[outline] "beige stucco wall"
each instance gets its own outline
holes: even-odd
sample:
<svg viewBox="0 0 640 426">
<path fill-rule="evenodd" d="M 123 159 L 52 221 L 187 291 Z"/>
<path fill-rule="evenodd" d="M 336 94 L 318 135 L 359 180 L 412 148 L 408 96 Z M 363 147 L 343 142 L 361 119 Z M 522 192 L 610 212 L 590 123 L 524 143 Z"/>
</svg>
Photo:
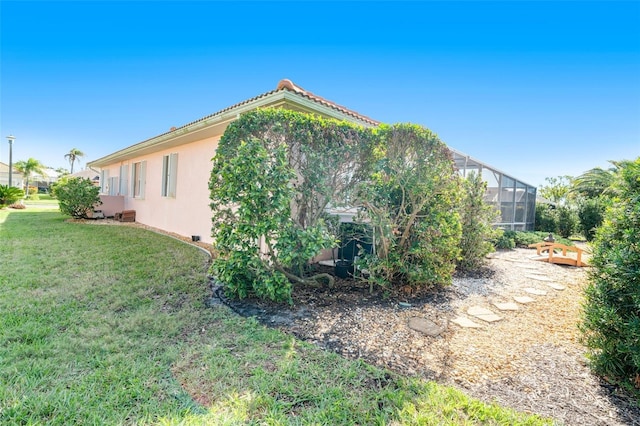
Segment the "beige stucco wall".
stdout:
<svg viewBox="0 0 640 426">
<path fill-rule="evenodd" d="M 158 228 L 184 236 L 199 235 L 204 242 L 212 242 L 211 233 L 211 211 L 209 205 L 209 196 L 208 183 L 212 166 L 211 160 L 215 154 L 220 135 L 131 159 L 125 162 L 114 164 L 102 168 L 109 171 L 109 177 L 119 176 L 121 165 L 129 165 L 128 193 L 124 198 L 124 210 L 136 210 L 136 222 Z M 175 198 L 161 197 L 163 156 L 178 153 L 176 194 Z M 131 194 L 131 175 L 134 163 L 146 160 L 145 189 L 144 198 L 133 198 Z"/>
</svg>

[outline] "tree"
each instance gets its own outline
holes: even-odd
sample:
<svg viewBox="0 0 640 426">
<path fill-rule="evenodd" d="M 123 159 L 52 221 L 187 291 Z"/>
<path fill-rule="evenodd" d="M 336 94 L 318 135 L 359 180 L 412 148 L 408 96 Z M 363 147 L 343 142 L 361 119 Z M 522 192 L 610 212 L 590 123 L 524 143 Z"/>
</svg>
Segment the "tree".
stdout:
<svg viewBox="0 0 640 426">
<path fill-rule="evenodd" d="M 574 179 L 572 183 L 571 192 L 576 193 L 588 198 L 596 198 L 602 196 L 611 196 L 614 182 L 620 169 L 630 162 L 623 159 L 623 161 L 609 161 L 613 166 L 605 170 L 598 167 L 591 169 Z"/>
<path fill-rule="evenodd" d="M 76 148 L 72 148 L 68 153 L 64 155 L 64 158 L 68 160 L 71 166 L 70 174 L 73 174 L 74 166 L 75 161 L 78 160 L 79 163 L 79 158 L 86 156 L 83 152 Z"/>
<path fill-rule="evenodd" d="M 471 172 L 467 178 L 463 180 L 463 196 L 461 205 L 459 209 L 462 227 L 462 235 L 460 243 L 461 255 L 457 265 L 463 270 L 472 270 L 481 266 L 486 255 L 495 250 L 492 240 L 497 239 L 502 231 L 493 227 L 493 223 L 497 221 L 500 215 L 500 211 L 484 201 L 487 185 L 478 174 Z"/>
<path fill-rule="evenodd" d="M 24 161 L 19 161 L 14 165 L 15 169 L 19 171 L 25 179 L 26 193 L 27 198 L 29 195 L 29 180 L 31 176 L 35 173 L 36 174 L 45 175 L 45 166 L 39 161 L 33 158 L 29 158 L 28 160 Z"/>
<path fill-rule="evenodd" d="M 590 351 L 589 355 L 592 369 L 612 382 L 617 383 L 629 389 L 635 387 L 640 390 L 640 231 L 640 157 L 633 161 L 621 163 L 613 186 L 614 202 L 607 208 L 602 226 L 597 230 L 595 239 L 592 244 L 593 252 L 589 273 L 589 283 L 585 291 L 584 315 L 581 328 Z"/>
<path fill-rule="evenodd" d="M 566 176 L 550 177 L 545 178 L 547 185 L 540 186 L 540 195 L 558 205 L 566 205 L 569 201 L 572 178 L 573 177 L 565 175 Z"/>
<path fill-rule="evenodd" d="M 460 178 L 455 170 L 450 151 L 440 139 L 428 129 L 410 124 L 400 124 L 392 126 L 383 125 L 378 128 L 379 143 L 374 150 L 373 168 L 368 179 L 361 184 L 354 205 L 362 208 L 374 230 L 375 240 L 375 253 L 365 257 L 365 267 L 370 273 L 370 285 L 404 285 L 423 288 L 450 284 L 456 261 L 460 253 L 461 226 L 457 207 L 461 194 Z"/>
<path fill-rule="evenodd" d="M 309 267 L 309 260 L 324 249 L 330 249 L 337 243 L 325 220 L 327 204 L 342 205 L 360 176 L 360 153 L 366 139 L 372 132 L 349 123 L 323 119 L 306 114 L 280 109 L 266 109 L 246 113 L 229 125 L 220 141 L 213 164 L 209 185 L 212 210 L 214 245 L 219 254 L 212 264 L 212 272 L 225 286 L 227 294 L 243 298 L 250 294 L 274 300 L 290 300 L 293 284 L 317 285 L 319 281 L 332 283 L 333 278 L 327 274 L 314 274 Z"/>
<path fill-rule="evenodd" d="M 0 208 L 4 208 L 5 206 L 10 205 L 17 201 L 19 199 L 24 196 L 24 191 L 18 188 L 12 187 L 7 186 L 9 185 L 0 185 Z"/>
<path fill-rule="evenodd" d="M 102 204 L 99 195 L 100 188 L 94 185 L 90 179 L 75 177 L 77 178 L 63 178 L 52 186 L 53 195 L 58 199 L 60 211 L 75 218 L 87 218 L 89 211 L 92 211 L 95 205 Z"/>
</svg>

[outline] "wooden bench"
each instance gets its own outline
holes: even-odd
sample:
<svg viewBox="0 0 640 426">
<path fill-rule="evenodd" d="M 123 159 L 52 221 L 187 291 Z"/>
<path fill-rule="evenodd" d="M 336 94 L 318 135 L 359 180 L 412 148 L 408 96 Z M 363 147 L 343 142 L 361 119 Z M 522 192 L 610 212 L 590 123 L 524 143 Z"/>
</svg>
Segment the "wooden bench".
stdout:
<svg viewBox="0 0 640 426">
<path fill-rule="evenodd" d="M 119 221 L 122 222 L 135 222 L 136 211 L 134 210 L 123 210 L 125 211 L 115 213 L 114 218 L 114 219 Z"/>
<path fill-rule="evenodd" d="M 583 260 L 583 256 L 584 250 L 574 246 L 568 246 L 560 243 L 542 242 L 541 243 L 531 244 L 527 246 L 530 248 L 536 248 L 537 252 L 537 256 L 534 260 L 546 261 L 550 263 L 559 264 L 581 267 L 588 266 Z M 567 254 L 576 253 L 575 257 L 569 255 Z"/>
</svg>

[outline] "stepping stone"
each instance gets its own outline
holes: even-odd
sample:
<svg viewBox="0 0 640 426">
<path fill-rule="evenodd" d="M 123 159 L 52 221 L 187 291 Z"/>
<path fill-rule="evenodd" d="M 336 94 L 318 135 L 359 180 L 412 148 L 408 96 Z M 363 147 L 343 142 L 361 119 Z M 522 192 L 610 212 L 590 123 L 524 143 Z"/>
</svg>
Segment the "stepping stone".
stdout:
<svg viewBox="0 0 640 426">
<path fill-rule="evenodd" d="M 514 300 L 517 300 L 515 301 L 522 304 L 526 304 L 531 303 L 535 301 L 536 300 L 532 298 L 527 296 L 514 296 Z"/>
<path fill-rule="evenodd" d="M 545 295 L 548 293 L 544 290 L 540 290 L 535 288 L 527 287 L 529 288 L 524 288 L 524 291 L 530 294 L 537 295 Z"/>
<path fill-rule="evenodd" d="M 482 328 L 482 326 L 465 317 L 460 316 L 451 321 L 452 322 L 464 328 Z"/>
<path fill-rule="evenodd" d="M 566 289 L 566 287 L 560 284 L 553 282 L 547 282 L 546 285 L 556 290 L 561 291 Z"/>
<path fill-rule="evenodd" d="M 433 322 L 427 319 L 418 317 L 413 317 L 409 319 L 408 326 L 412 329 L 416 331 L 420 332 L 432 337 L 436 337 L 445 331 L 446 327 L 440 326 Z"/>
<path fill-rule="evenodd" d="M 484 321 L 489 322 L 493 322 L 498 321 L 503 319 L 494 313 L 490 310 L 479 306 L 473 306 L 468 309 L 468 314 L 476 317 Z"/>
<path fill-rule="evenodd" d="M 536 280 L 545 282 L 549 282 L 553 281 L 552 279 L 545 276 L 537 275 L 525 275 L 526 278 L 528 278 Z"/>
<path fill-rule="evenodd" d="M 517 304 L 515 303 L 510 302 L 504 303 L 496 302 L 492 304 L 498 309 L 502 311 L 515 311 L 519 309 Z"/>
<path fill-rule="evenodd" d="M 522 263 L 518 262 L 517 265 L 519 268 L 526 269 L 534 270 L 537 269 L 536 265 L 533 265 L 529 263 Z"/>
</svg>

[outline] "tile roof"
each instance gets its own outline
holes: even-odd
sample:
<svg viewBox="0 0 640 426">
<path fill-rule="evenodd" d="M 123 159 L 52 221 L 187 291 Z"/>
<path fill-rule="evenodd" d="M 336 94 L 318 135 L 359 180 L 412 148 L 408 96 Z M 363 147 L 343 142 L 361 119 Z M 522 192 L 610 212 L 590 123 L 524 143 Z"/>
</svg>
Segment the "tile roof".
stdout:
<svg viewBox="0 0 640 426">
<path fill-rule="evenodd" d="M 381 123 L 356 112 L 305 90 L 288 79 L 284 79 L 280 81 L 275 89 L 230 106 L 214 113 L 201 118 L 178 127 L 171 127 L 168 131 L 130 146 L 126 148 L 91 162 L 89 164 L 99 163 L 109 158 L 119 155 L 124 155 L 125 151 L 146 146 L 167 137 L 177 130 L 186 129 L 199 123 L 204 122 L 216 117 L 220 117 L 233 110 L 238 109 L 274 95 L 284 92 L 288 92 L 317 104 L 334 110 L 342 114 L 353 118 L 361 122 L 375 127 Z"/>
<path fill-rule="evenodd" d="M 276 91 L 283 90 L 287 90 L 301 95 L 313 101 L 337 110 L 343 113 L 373 125 L 379 125 L 379 122 L 333 102 L 305 90 L 288 79 L 283 79 L 278 84 Z"/>
<path fill-rule="evenodd" d="M 309 92 L 298 86 L 288 79 L 282 79 L 278 84 L 275 90 L 270 91 L 230 106 L 214 113 L 191 122 L 177 128 L 178 129 L 186 127 L 222 114 L 226 112 L 250 103 L 261 99 L 272 94 L 282 91 L 288 91 L 302 96 L 312 101 L 331 108 L 374 126 L 380 125 L 379 122 L 340 105 Z M 172 127 L 167 134 L 177 129 Z"/>
</svg>

